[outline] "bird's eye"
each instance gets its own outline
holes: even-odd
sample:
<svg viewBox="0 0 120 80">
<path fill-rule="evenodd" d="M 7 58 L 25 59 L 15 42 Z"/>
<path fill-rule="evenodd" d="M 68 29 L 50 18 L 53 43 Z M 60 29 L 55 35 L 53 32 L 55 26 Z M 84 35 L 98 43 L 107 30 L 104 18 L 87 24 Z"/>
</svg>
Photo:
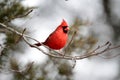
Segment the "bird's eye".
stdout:
<svg viewBox="0 0 120 80">
<path fill-rule="evenodd" d="M 63 28 L 67 28 L 69 26 L 63 26 Z"/>
<path fill-rule="evenodd" d="M 66 33 L 68 32 L 68 26 L 63 26 L 63 32 Z"/>
<path fill-rule="evenodd" d="M 63 26 L 63 30 L 67 29 L 68 26 Z"/>
</svg>

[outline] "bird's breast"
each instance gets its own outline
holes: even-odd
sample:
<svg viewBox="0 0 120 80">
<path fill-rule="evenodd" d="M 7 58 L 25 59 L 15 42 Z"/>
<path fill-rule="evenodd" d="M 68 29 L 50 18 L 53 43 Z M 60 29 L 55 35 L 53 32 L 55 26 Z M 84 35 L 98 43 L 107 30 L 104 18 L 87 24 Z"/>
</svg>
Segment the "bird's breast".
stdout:
<svg viewBox="0 0 120 80">
<path fill-rule="evenodd" d="M 58 50 L 64 47 L 66 44 L 68 37 L 68 35 L 62 32 L 58 31 L 53 33 L 52 33 L 44 43 L 45 45 L 52 49 Z"/>
</svg>

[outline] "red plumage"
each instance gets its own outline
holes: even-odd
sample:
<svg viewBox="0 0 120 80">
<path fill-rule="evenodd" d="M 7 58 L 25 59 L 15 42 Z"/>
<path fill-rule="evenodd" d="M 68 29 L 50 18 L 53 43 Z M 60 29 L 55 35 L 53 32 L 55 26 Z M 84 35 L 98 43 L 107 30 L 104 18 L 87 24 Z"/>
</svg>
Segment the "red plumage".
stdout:
<svg viewBox="0 0 120 80">
<path fill-rule="evenodd" d="M 55 31 L 51 33 L 47 39 L 46 39 L 44 43 L 43 41 L 42 44 L 43 44 L 47 46 L 52 49 L 58 50 L 62 48 L 66 45 L 68 37 L 68 33 L 67 35 L 69 29 L 68 25 L 64 19 L 61 24 L 57 27 Z M 41 43 L 40 43 L 37 43 L 33 45 L 40 46 L 41 46 Z"/>
</svg>

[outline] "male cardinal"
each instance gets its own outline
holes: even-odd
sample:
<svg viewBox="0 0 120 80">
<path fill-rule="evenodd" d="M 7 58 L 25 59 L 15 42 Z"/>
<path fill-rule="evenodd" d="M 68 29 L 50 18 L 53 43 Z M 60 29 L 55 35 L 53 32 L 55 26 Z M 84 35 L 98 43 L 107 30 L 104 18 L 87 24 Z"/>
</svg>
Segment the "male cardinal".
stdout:
<svg viewBox="0 0 120 80">
<path fill-rule="evenodd" d="M 57 50 L 59 50 L 65 46 L 68 38 L 68 34 L 67 34 L 69 30 L 69 28 L 67 22 L 63 19 L 62 23 L 54 30 L 56 31 L 53 31 L 45 41 L 46 42 L 38 43 L 37 43 L 33 45 L 40 46 L 43 44 L 47 46 L 52 49 Z"/>
</svg>

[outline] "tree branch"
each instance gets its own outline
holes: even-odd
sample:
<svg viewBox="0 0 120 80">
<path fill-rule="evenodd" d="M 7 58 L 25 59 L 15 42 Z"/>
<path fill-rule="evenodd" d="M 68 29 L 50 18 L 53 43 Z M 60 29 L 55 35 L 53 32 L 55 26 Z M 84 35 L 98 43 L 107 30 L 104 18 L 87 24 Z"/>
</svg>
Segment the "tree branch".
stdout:
<svg viewBox="0 0 120 80">
<path fill-rule="evenodd" d="M 120 48 L 120 45 L 112 47 L 111 48 L 111 44 L 112 43 L 108 42 L 101 46 L 99 46 L 95 49 L 92 51 L 82 55 L 78 56 L 66 56 L 65 54 L 65 56 L 53 54 L 48 53 L 43 50 L 37 46 L 30 43 L 27 39 L 28 38 L 33 40 L 37 42 L 40 42 L 35 39 L 27 35 L 23 34 L 24 32 L 23 30 L 23 33 L 21 33 L 12 28 L 8 27 L 4 24 L 0 23 L 0 25 L 7 29 L 8 30 L 17 34 L 18 35 L 22 36 L 23 40 L 30 46 L 32 45 L 32 46 L 40 51 L 46 55 L 56 58 L 65 59 L 70 60 L 74 60 L 72 59 L 77 60 L 78 60 L 90 57 L 98 55 L 108 51 L 111 50 L 118 48 Z M 97 51 L 101 49 L 104 48 L 103 50 L 99 51 Z"/>
</svg>

